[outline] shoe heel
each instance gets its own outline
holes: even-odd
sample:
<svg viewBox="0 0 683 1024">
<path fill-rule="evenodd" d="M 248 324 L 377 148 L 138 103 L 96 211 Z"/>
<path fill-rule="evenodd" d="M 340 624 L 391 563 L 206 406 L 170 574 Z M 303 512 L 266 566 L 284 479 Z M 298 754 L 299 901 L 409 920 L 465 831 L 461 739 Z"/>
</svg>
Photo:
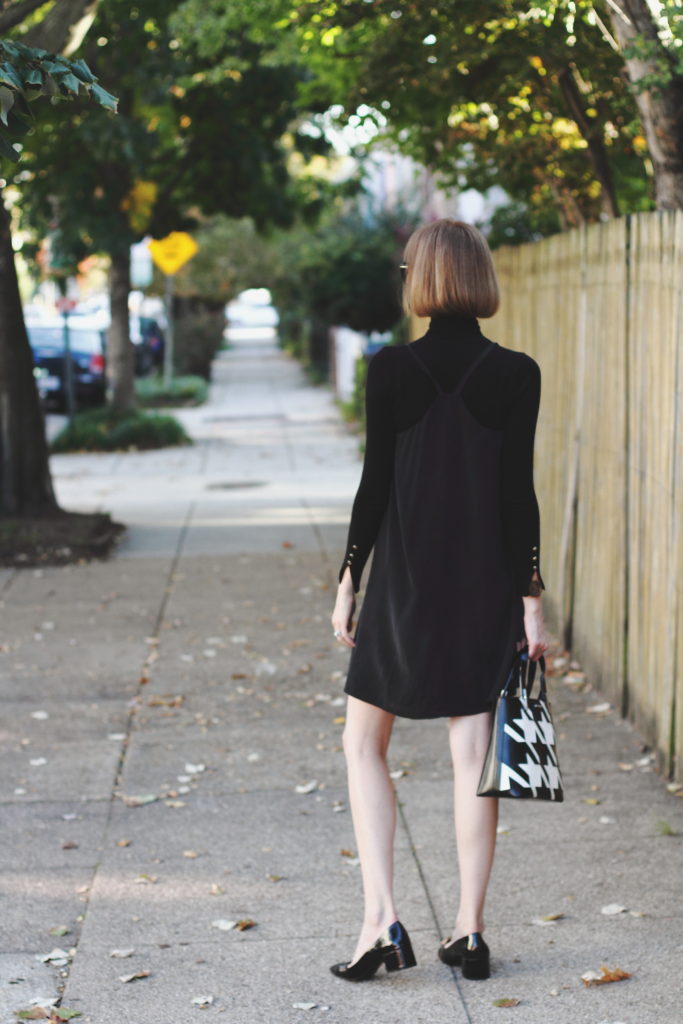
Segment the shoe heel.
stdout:
<svg viewBox="0 0 683 1024">
<path fill-rule="evenodd" d="M 385 966 L 388 972 L 393 972 L 416 966 L 416 960 L 410 938 L 401 924 L 397 922 L 388 929 L 388 941 L 383 948 Z"/>
<path fill-rule="evenodd" d="M 490 977 L 490 970 L 489 957 L 487 953 L 483 958 L 480 954 L 477 958 L 469 958 L 463 954 L 461 965 L 461 969 L 463 977 L 470 980 L 484 980 Z"/>
</svg>

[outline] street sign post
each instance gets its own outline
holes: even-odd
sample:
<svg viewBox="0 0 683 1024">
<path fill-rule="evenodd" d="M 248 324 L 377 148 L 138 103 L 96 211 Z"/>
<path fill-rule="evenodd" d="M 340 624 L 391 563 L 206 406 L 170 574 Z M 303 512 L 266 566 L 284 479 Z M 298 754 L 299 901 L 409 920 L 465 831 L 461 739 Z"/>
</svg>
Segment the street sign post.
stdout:
<svg viewBox="0 0 683 1024">
<path fill-rule="evenodd" d="M 76 301 L 63 295 L 56 301 L 56 306 L 63 319 L 64 368 L 63 373 L 63 386 L 65 397 L 65 403 L 69 426 L 72 426 L 76 409 L 75 396 L 74 369 L 70 344 L 69 313 L 76 307 Z"/>
<path fill-rule="evenodd" d="M 173 373 L 173 345 L 174 339 L 173 308 L 174 276 L 181 267 L 195 255 L 199 247 L 195 240 L 185 232 L 172 232 L 163 239 L 149 241 L 149 248 L 154 262 L 165 275 L 165 299 L 167 322 L 167 328 L 164 352 L 164 388 L 170 387 Z"/>
</svg>

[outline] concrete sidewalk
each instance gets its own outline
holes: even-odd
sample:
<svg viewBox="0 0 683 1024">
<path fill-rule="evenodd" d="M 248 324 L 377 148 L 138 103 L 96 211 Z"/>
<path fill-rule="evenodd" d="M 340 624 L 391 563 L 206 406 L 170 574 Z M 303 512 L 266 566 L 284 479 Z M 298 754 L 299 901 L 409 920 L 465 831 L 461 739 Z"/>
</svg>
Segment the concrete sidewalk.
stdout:
<svg viewBox="0 0 683 1024">
<path fill-rule="evenodd" d="M 445 723 L 398 721 L 390 756 L 400 803 L 396 864 L 399 910 L 415 944 L 419 968 L 354 986 L 332 977 L 327 966 L 350 955 L 360 921 L 361 897 L 341 746 L 347 653 L 333 642 L 329 619 L 351 502 L 360 471 L 356 441 L 341 425 L 327 390 L 308 387 L 298 367 L 263 336 L 245 337 L 221 357 L 209 406 L 182 414 L 199 443 L 193 449 L 124 456 L 62 456 L 53 460 L 60 500 L 69 508 L 105 507 L 132 526 L 118 556 L 108 563 L 8 573 L 2 577 L 3 820 L 0 1024 L 14 1022 L 14 1011 L 57 995 L 88 1024 L 183 1024 L 200 1012 L 237 1024 L 465 1024 L 486 1024 L 508 1014 L 523 1024 L 678 1024 L 683 957 L 683 911 L 680 892 L 683 803 L 654 772 L 638 738 L 581 675 L 559 660 L 550 683 L 566 791 L 562 806 L 501 802 L 501 831 L 486 917 L 494 974 L 488 982 L 467 982 L 436 959 L 438 939 L 449 933 L 458 895 Z M 580 976 L 605 964 L 632 973 L 630 980 L 587 988 Z M 521 1001 L 511 1010 L 492 1005 L 505 996 Z M 255 921 L 243 931 L 227 925 Z"/>
</svg>

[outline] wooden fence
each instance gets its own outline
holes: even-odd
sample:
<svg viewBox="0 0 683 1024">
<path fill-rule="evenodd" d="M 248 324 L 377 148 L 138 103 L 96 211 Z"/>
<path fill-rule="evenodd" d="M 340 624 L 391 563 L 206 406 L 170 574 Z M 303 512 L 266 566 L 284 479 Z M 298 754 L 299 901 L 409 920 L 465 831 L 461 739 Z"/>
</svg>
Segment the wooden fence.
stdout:
<svg viewBox="0 0 683 1024">
<path fill-rule="evenodd" d="M 544 599 L 547 620 L 622 714 L 633 721 L 657 754 L 658 769 L 681 780 L 683 770 L 683 212 L 640 214 L 558 235 L 536 243 L 500 249 L 494 254 L 503 294 L 500 313 L 482 324 L 483 333 L 509 348 L 522 350 L 535 357 L 542 370 L 542 393 L 536 441 L 535 481 L 541 514 L 541 568 L 547 588 Z"/>
</svg>

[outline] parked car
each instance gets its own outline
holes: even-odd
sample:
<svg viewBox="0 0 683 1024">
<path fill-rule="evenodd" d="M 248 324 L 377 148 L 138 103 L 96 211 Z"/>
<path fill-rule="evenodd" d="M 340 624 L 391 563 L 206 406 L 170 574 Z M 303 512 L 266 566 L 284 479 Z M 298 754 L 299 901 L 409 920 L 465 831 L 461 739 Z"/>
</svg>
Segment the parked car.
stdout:
<svg viewBox="0 0 683 1024">
<path fill-rule="evenodd" d="M 34 360 L 34 372 L 40 397 L 46 407 L 62 410 L 66 409 L 66 365 L 63 326 L 60 322 L 54 325 L 28 325 L 27 329 Z M 74 384 L 75 407 L 104 404 L 106 396 L 104 332 L 95 328 L 82 326 L 70 326 L 69 335 Z"/>
</svg>

